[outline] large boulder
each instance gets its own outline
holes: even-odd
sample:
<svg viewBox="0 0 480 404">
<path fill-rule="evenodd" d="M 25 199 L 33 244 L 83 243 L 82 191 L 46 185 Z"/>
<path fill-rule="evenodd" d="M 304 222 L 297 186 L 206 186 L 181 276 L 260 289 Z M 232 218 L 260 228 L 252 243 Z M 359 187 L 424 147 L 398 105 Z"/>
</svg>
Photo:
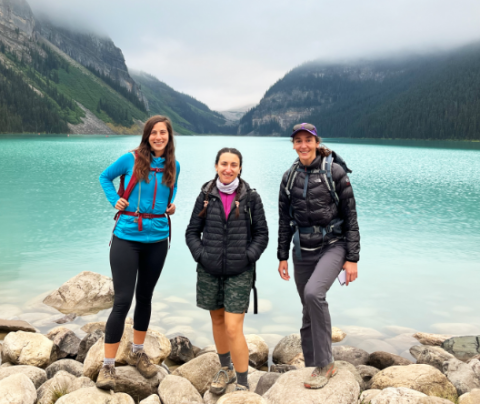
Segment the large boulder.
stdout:
<svg viewBox="0 0 480 404">
<path fill-rule="evenodd" d="M 0 381 L 0 404 L 34 404 L 37 398 L 37 395 L 35 387 L 31 380 L 25 375 L 21 373 L 16 373 Z"/>
<path fill-rule="evenodd" d="M 439 370 L 443 372 L 443 362 L 456 358 L 447 352 L 443 349 L 437 346 L 414 346 L 410 348 L 410 352 L 415 359 L 417 360 L 417 364 L 426 364 L 434 367 Z"/>
<path fill-rule="evenodd" d="M 46 373 L 48 380 L 55 376 L 56 373 L 60 371 L 65 371 L 71 374 L 76 377 L 81 377 L 83 374 L 83 368 L 84 368 L 83 364 L 71 359 L 63 359 L 53 363 L 46 368 Z"/>
<path fill-rule="evenodd" d="M 373 376 L 379 372 L 379 369 L 376 368 L 371 366 L 363 365 L 358 365 L 356 368 L 363 380 L 363 386 L 365 390 L 366 390 L 370 389 L 372 381 Z"/>
<path fill-rule="evenodd" d="M 4 367 L 0 368 L 0 381 L 14 374 L 23 374 L 29 378 L 33 383 L 36 389 L 40 387 L 41 385 L 47 381 L 47 376 L 45 370 L 41 369 L 37 367 L 33 366 L 19 365 L 21 366 L 14 366 Z"/>
<path fill-rule="evenodd" d="M 193 346 L 188 338 L 183 336 L 177 336 L 171 339 L 170 338 L 171 347 L 171 351 L 168 359 L 174 363 L 178 364 L 182 364 L 194 359 L 195 355 L 194 353 Z"/>
<path fill-rule="evenodd" d="M 61 359 L 69 357 L 74 359 L 77 355 L 78 351 L 81 340 L 76 336 L 74 332 L 67 328 L 63 326 L 59 326 L 49 331 L 46 336 L 48 338 L 58 347 L 57 351 L 57 359 Z"/>
<path fill-rule="evenodd" d="M 6 333 L 18 331 L 32 332 L 35 333 L 36 329 L 32 325 L 25 321 L 21 320 L 6 320 L 0 319 L 0 333 Z"/>
<path fill-rule="evenodd" d="M 120 393 L 120 395 L 115 394 L 113 395 L 108 392 L 104 390 L 99 389 L 95 387 L 91 387 L 87 388 L 83 388 L 67 394 L 58 399 L 55 404 L 116 404 L 134 404 L 133 399 L 128 399 L 124 394 Z"/>
<path fill-rule="evenodd" d="M 457 390 L 459 396 L 460 396 L 471 391 L 471 390 L 480 388 L 480 380 L 470 365 L 459 360 L 455 358 L 448 361 L 444 362 L 443 367 L 443 372 L 447 377 L 450 382 L 454 385 Z"/>
<path fill-rule="evenodd" d="M 235 391 L 235 383 L 234 385 L 233 383 L 228 385 L 224 393 L 220 395 L 218 395 L 211 393 L 208 389 L 203 396 L 203 400 L 204 404 L 216 404 L 221 397 L 225 394 L 231 393 Z"/>
<path fill-rule="evenodd" d="M 173 375 L 169 375 L 159 384 L 158 393 L 163 404 L 192 404 L 196 403 L 200 404 L 204 404 L 202 397 L 195 387 L 190 382 L 190 381 L 182 377 Z"/>
<path fill-rule="evenodd" d="M 245 336 L 249 352 L 249 365 L 255 368 L 260 369 L 268 360 L 269 349 L 267 343 L 260 337 L 254 334 L 250 334 Z"/>
<path fill-rule="evenodd" d="M 76 313 L 78 315 L 82 315 L 95 314 L 102 310 L 111 308 L 113 306 L 114 296 L 113 284 L 112 279 L 102 275 L 88 271 L 84 271 L 69 280 L 60 287 L 45 298 L 43 302 L 49 306 L 53 307 L 64 314 Z"/>
<path fill-rule="evenodd" d="M 468 363 L 471 368 L 472 368 L 474 372 L 480 380 L 480 359 L 474 358 L 476 359 L 471 359 Z"/>
<path fill-rule="evenodd" d="M 369 365 L 381 370 L 391 366 L 404 366 L 412 364 L 412 362 L 400 356 L 386 352 L 378 351 L 370 354 L 369 361 Z"/>
<path fill-rule="evenodd" d="M 260 370 L 249 374 L 248 377 L 249 390 L 255 393 L 256 387 L 261 377 L 268 373 L 269 372 L 261 371 Z"/>
<path fill-rule="evenodd" d="M 364 386 L 363 379 L 356 367 L 350 363 L 345 361 L 335 361 L 335 365 L 336 365 L 338 371 L 343 370 L 349 371 L 355 378 L 361 389 L 361 390 L 365 390 Z"/>
<path fill-rule="evenodd" d="M 76 380 L 75 376 L 63 371 L 59 371 L 54 377 L 50 379 L 41 386 L 37 391 L 37 404 L 49 404 L 54 403 L 57 398 L 64 395 L 70 393 L 69 386 Z M 92 381 L 89 382 L 93 383 Z"/>
<path fill-rule="evenodd" d="M 89 378 L 94 381 L 95 381 L 101 368 L 103 364 L 104 354 L 104 338 L 102 337 L 94 344 L 88 352 L 84 362 L 83 373 L 84 376 Z"/>
<path fill-rule="evenodd" d="M 259 395 L 263 396 L 276 382 L 281 375 L 280 373 L 273 373 L 269 372 L 264 374 L 261 377 L 258 381 L 255 389 L 254 392 Z"/>
<path fill-rule="evenodd" d="M 373 377 L 371 387 L 373 389 L 384 389 L 390 387 L 404 387 L 425 393 L 430 396 L 434 396 L 447 399 L 454 402 L 458 397 L 456 389 L 450 381 L 438 370 L 431 366 L 414 364 L 406 366 L 393 366 L 383 370 L 378 373 Z"/>
<path fill-rule="evenodd" d="M 170 355 L 171 349 L 171 344 L 168 338 L 164 335 L 156 330 L 148 329 L 144 344 L 144 350 L 154 364 L 158 364 L 162 362 Z M 121 364 L 127 364 L 126 360 L 131 348 L 130 344 L 133 339 L 133 326 L 126 324 L 115 361 Z"/>
<path fill-rule="evenodd" d="M 441 346 L 444 341 L 452 337 L 452 335 L 436 334 L 417 332 L 412 336 L 416 339 L 422 344 L 424 345 L 435 346 Z"/>
<path fill-rule="evenodd" d="M 29 332 L 18 331 L 9 333 L 5 338 L 3 346 L 3 356 L 4 360 L 10 362 L 15 365 L 29 365 L 42 368 L 46 368 L 51 362 L 52 351 L 54 347 L 54 343 L 41 334 L 37 334 Z"/>
<path fill-rule="evenodd" d="M 215 375 L 221 367 L 221 365 L 217 354 L 213 353 L 207 353 L 196 358 L 181 366 L 174 371 L 171 375 L 180 376 L 188 380 L 202 396 L 207 391 Z"/>
<path fill-rule="evenodd" d="M 430 397 L 427 395 L 418 391 L 402 387 L 398 388 L 394 388 L 390 387 L 383 390 L 367 390 L 362 393 L 359 400 L 359 403 L 379 404 L 451 404 L 451 401 L 435 397 Z"/>
<path fill-rule="evenodd" d="M 349 362 L 355 366 L 362 365 L 368 365 L 370 354 L 364 350 L 350 346 L 342 345 L 344 346 L 333 346 L 333 354 L 335 361 L 339 360 Z"/>
<path fill-rule="evenodd" d="M 273 352 L 272 358 L 274 363 L 279 364 L 288 364 L 294 357 L 303 352 L 302 350 L 300 334 L 291 334 L 291 335 L 284 337 L 280 341 L 276 346 Z"/>
<path fill-rule="evenodd" d="M 144 399 L 153 394 L 156 393 L 160 382 L 157 374 L 149 379 L 147 379 L 141 375 L 135 367 L 129 366 L 116 367 L 116 385 L 115 392 L 121 392 L 126 393 L 132 397 L 137 402 Z"/>
<path fill-rule="evenodd" d="M 442 344 L 442 348 L 457 358 L 463 361 L 467 361 L 480 353 L 480 336 L 465 336 L 461 337 L 455 337 L 445 340 Z"/>
<path fill-rule="evenodd" d="M 76 358 L 77 361 L 82 363 L 84 362 L 88 352 L 93 345 L 101 338 L 104 337 L 104 332 L 98 329 L 93 332 L 86 335 L 80 342 Z"/>
<path fill-rule="evenodd" d="M 480 389 L 475 389 L 465 394 L 460 397 L 458 401 L 458 404 L 476 404 L 480 403 Z"/>
<path fill-rule="evenodd" d="M 291 371 L 281 375 L 274 385 L 262 396 L 270 404 L 322 404 L 326 403 L 345 404 L 357 404 L 357 399 L 360 392 L 360 387 L 353 374 L 345 369 L 339 369 L 337 375 L 331 379 L 327 385 L 323 388 L 318 390 L 306 389 L 303 383 L 306 378 L 311 374 L 314 368 L 305 368 L 303 369 Z"/>
<path fill-rule="evenodd" d="M 217 402 L 217 404 L 267 404 L 267 402 L 259 395 L 252 392 L 242 391 L 234 391 L 236 392 L 229 393 L 222 396 Z"/>
</svg>

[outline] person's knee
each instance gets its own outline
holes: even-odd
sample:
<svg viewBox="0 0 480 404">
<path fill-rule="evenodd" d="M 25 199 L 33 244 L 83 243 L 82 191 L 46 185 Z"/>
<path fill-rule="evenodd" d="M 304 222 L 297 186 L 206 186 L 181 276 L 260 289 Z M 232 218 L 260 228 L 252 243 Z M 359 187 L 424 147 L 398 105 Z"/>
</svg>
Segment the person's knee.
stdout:
<svg viewBox="0 0 480 404">
<path fill-rule="evenodd" d="M 231 323 L 225 325 L 225 331 L 226 335 L 229 340 L 233 340 L 239 337 L 239 335 L 242 335 L 242 329 L 241 325 L 235 324 L 231 324 Z"/>
<path fill-rule="evenodd" d="M 307 284 L 304 291 L 304 299 L 307 306 L 313 304 L 325 302 L 326 297 L 326 293 L 322 290 L 311 287 Z"/>
<path fill-rule="evenodd" d="M 123 300 L 124 299 L 120 300 L 115 300 L 114 305 L 112 311 L 118 314 L 126 317 L 130 309 L 131 305 L 131 301 L 127 299 Z"/>
<path fill-rule="evenodd" d="M 211 316 L 212 324 L 215 326 L 220 326 L 224 325 L 225 322 L 224 311 L 211 311 Z"/>
</svg>

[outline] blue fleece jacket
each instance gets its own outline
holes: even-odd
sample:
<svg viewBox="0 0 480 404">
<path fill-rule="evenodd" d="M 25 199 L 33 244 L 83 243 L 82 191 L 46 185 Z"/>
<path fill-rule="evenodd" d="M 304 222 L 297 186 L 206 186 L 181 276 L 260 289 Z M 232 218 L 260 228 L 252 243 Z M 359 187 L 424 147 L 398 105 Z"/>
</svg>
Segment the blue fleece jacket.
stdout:
<svg viewBox="0 0 480 404">
<path fill-rule="evenodd" d="M 143 229 L 140 233 L 138 229 L 138 223 L 133 222 L 135 218 L 131 216 L 121 215 L 116 226 L 114 233 L 117 237 L 122 239 L 146 243 L 156 242 L 165 239 L 169 236 L 168 218 L 143 219 Z M 133 153 L 127 153 L 121 157 L 104 171 L 100 176 L 100 182 L 108 200 L 114 208 L 117 202 L 120 198 L 113 183 L 113 179 L 125 174 L 125 189 L 126 189 L 132 176 L 135 159 Z M 163 173 L 157 173 L 157 190 L 155 207 L 152 210 L 153 199 L 155 184 L 154 172 L 150 172 L 149 179 L 149 184 L 141 180 L 140 213 L 164 214 L 167 208 L 168 199 L 170 190 L 166 185 L 162 184 Z M 128 200 L 129 204 L 125 211 L 136 212 L 139 198 L 140 183 L 137 183 L 132 192 Z M 156 168 L 164 168 L 165 159 L 161 157 L 154 157 L 152 162 L 151 167 Z M 176 161 L 176 178 L 173 192 L 172 203 L 174 201 L 177 189 L 177 184 L 180 168 L 178 161 Z"/>
</svg>

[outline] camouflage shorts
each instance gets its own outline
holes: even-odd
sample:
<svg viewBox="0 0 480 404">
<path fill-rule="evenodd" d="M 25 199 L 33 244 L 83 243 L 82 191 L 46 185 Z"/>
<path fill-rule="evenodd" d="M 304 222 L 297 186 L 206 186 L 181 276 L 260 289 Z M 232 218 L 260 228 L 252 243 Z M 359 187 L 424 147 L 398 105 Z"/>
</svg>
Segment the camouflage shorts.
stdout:
<svg viewBox="0 0 480 404">
<path fill-rule="evenodd" d="M 202 266 L 198 263 L 197 270 L 197 306 L 210 311 L 225 308 L 225 312 L 241 314 L 247 311 L 249 304 L 250 294 L 253 284 L 253 268 L 246 271 L 238 275 L 221 277 L 214 276 L 206 272 Z"/>
</svg>

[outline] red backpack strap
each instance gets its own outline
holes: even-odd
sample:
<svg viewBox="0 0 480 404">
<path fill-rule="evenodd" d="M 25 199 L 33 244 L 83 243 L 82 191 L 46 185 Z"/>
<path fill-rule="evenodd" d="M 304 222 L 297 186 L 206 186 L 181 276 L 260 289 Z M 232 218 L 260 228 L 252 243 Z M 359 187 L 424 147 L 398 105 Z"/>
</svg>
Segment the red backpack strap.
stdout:
<svg viewBox="0 0 480 404">
<path fill-rule="evenodd" d="M 124 174 L 120 176 L 120 182 L 118 192 L 117 192 L 120 197 L 126 200 L 128 200 L 129 197 L 138 181 L 134 173 L 133 172 L 129 183 L 126 189 L 125 188 L 125 179 L 126 175 Z M 137 151 L 136 150 L 134 155 L 135 159 L 137 155 Z"/>
</svg>

